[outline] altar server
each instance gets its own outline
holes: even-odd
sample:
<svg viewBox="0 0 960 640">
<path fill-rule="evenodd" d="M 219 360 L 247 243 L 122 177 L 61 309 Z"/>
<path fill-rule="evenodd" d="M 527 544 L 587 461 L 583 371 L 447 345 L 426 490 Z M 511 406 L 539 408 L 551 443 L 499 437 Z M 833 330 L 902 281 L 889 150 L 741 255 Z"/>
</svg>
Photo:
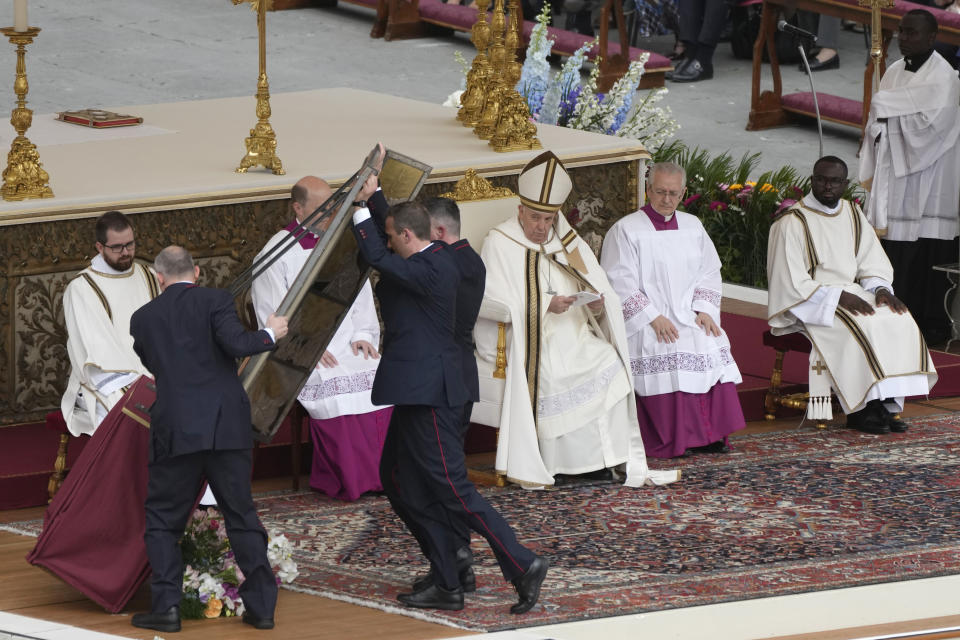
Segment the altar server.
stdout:
<svg viewBox="0 0 960 640">
<path fill-rule="evenodd" d="M 857 205 L 842 198 L 847 182 L 847 167 L 841 159 L 829 155 L 815 162 L 812 180 L 812 192 L 772 224 L 769 237 L 767 267 L 769 283 L 768 321 L 775 335 L 802 332 L 814 346 L 810 355 L 808 416 L 813 419 L 831 419 L 830 389 L 834 391 L 851 427 L 873 434 L 907 431 L 907 425 L 895 415 L 902 409 L 904 396 L 926 395 L 938 378 L 922 335 L 903 303 L 895 297 L 892 285 L 894 271 L 875 234 Z"/>
<path fill-rule="evenodd" d="M 861 182 L 873 181 L 866 207 L 867 218 L 883 239 L 883 246 L 894 268 L 894 287 L 912 313 L 929 343 L 941 342 L 950 336 L 950 324 L 942 305 L 948 284 L 946 278 L 931 271 L 933 265 L 957 262 L 960 200 L 960 80 L 955 69 L 933 48 L 938 28 L 935 17 L 927 10 L 917 9 L 906 13 L 901 20 L 897 42 L 904 57 L 889 66 L 873 99 L 860 153 L 859 177 Z"/>
<path fill-rule="evenodd" d="M 572 181 L 558 158 L 549 150 L 529 162 L 518 178 L 519 207 L 517 213 L 488 232 L 481 254 L 487 269 L 486 291 L 475 333 L 478 355 L 495 362 L 499 319 L 506 313 L 512 322 L 495 469 L 525 487 L 553 485 L 557 474 L 576 475 L 608 469 L 627 462 L 627 484 L 638 487 L 648 481 L 658 484 L 676 480 L 676 472 L 649 471 L 647 467 L 628 370 L 629 356 L 619 299 L 588 245 L 571 229 L 560 209 L 572 189 Z M 592 294 L 596 299 L 581 305 Z"/>
<path fill-rule="evenodd" d="M 128 218 L 118 211 L 110 211 L 100 216 L 95 225 L 97 254 L 89 266 L 81 271 L 68 283 L 63 296 L 63 307 L 67 333 L 67 350 L 71 367 L 66 389 L 61 401 L 61 412 L 72 435 L 92 434 L 130 385 L 142 374 L 149 373 L 133 350 L 133 340 L 130 334 L 130 318 L 136 310 L 159 294 L 159 286 L 155 275 L 149 267 L 135 259 L 136 247 L 133 228 Z"/>
<path fill-rule="evenodd" d="M 611 227 L 604 241 L 601 263 L 620 299 L 630 355 L 630 364 L 640 426 L 647 454 L 659 458 L 678 457 L 694 451 L 723 453 L 728 451 L 727 435 L 746 426 L 735 387 L 742 379 L 731 353 L 729 340 L 720 327 L 721 280 L 719 255 L 698 218 L 676 209 L 685 192 L 685 170 L 673 163 L 660 163 L 650 167 L 647 183 L 648 204 L 639 211 L 622 218 Z"/>
<path fill-rule="evenodd" d="M 352 501 L 365 492 L 382 489 L 378 474 L 379 460 L 390 419 L 391 407 L 374 405 L 371 401 L 371 389 L 379 361 L 380 328 L 370 283 L 366 282 L 297 398 L 309 414 L 313 451 L 310 486 L 335 498 Z M 261 328 L 269 316 L 277 309 L 317 244 L 318 236 L 308 232 L 253 282 L 251 292 L 256 315 Z M 290 237 L 292 231 L 331 195 L 331 187 L 320 178 L 308 176 L 295 183 L 291 193 L 291 208 L 294 218 L 287 227 L 274 235 L 257 256 L 258 260 L 275 246 Z"/>
</svg>

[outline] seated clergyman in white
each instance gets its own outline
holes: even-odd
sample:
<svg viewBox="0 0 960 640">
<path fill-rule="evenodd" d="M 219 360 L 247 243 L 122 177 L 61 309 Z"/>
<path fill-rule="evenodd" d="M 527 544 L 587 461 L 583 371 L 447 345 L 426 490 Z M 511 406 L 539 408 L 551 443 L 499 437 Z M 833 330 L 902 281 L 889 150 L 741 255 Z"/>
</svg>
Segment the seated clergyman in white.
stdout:
<svg viewBox="0 0 960 640">
<path fill-rule="evenodd" d="M 728 453 L 727 436 L 746 426 L 735 386 L 742 380 L 726 334 L 720 327 L 721 263 L 713 243 L 696 216 L 676 210 L 685 192 L 686 172 L 674 163 L 657 163 L 649 169 L 647 194 L 650 202 L 640 210 L 617 221 L 608 232 L 604 241 L 601 263 L 621 300 L 630 353 L 632 380 L 637 399 L 637 412 L 646 451 L 650 457 L 667 458 L 682 456 L 693 452 Z"/>
<path fill-rule="evenodd" d="M 925 343 L 914 320 L 892 290 L 893 270 L 875 232 L 856 204 L 842 197 L 848 181 L 846 164 L 838 158 L 826 155 L 814 164 L 812 191 L 772 224 L 769 237 L 767 266 L 769 285 L 768 321 L 775 335 L 801 331 L 811 342 L 808 416 L 813 419 L 831 419 L 830 390 L 835 391 L 850 427 L 874 434 L 906 431 L 907 425 L 895 415 L 902 410 L 904 396 L 926 395 L 938 378 Z"/>
<path fill-rule="evenodd" d="M 131 316 L 138 308 L 158 295 L 159 291 L 156 276 L 148 266 L 135 260 L 136 248 L 133 228 L 127 217 L 118 211 L 104 213 L 97 221 L 95 227 L 97 253 L 90 265 L 78 273 L 68 284 L 63 295 L 63 307 L 67 333 L 67 349 L 71 368 L 66 390 L 62 398 L 61 411 L 70 432 L 76 436 L 83 434 L 92 435 L 105 416 L 123 396 L 127 388 L 142 374 L 149 374 L 134 351 L 129 326 Z"/>
</svg>

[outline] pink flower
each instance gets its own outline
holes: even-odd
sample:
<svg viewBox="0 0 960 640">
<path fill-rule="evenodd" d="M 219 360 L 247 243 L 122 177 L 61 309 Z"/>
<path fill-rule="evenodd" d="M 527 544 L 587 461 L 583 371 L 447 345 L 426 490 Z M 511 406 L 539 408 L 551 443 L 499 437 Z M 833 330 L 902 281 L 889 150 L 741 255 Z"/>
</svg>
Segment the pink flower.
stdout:
<svg viewBox="0 0 960 640">
<path fill-rule="evenodd" d="M 728 205 L 724 202 L 715 200 L 710 203 L 709 208 L 714 211 L 722 211 L 727 209 Z"/>
<path fill-rule="evenodd" d="M 701 194 L 694 194 L 688 198 L 683 201 L 683 207 L 687 207 L 701 198 Z"/>
<path fill-rule="evenodd" d="M 775 212 L 772 217 L 776 217 L 797 203 L 796 199 L 785 198 L 781 202 L 778 208 Z"/>
<path fill-rule="evenodd" d="M 798 187 L 799 186 L 793 185 L 792 184 L 791 188 L 798 197 L 798 198 L 803 196 L 804 194 L 803 190 Z"/>
</svg>

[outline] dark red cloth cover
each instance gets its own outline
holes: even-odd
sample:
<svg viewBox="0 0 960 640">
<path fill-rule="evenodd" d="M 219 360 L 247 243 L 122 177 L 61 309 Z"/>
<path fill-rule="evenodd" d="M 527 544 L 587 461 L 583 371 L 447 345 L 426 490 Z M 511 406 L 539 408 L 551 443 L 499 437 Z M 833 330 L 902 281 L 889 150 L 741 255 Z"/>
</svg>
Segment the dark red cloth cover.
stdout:
<svg viewBox="0 0 960 640">
<path fill-rule="evenodd" d="M 48 570 L 112 613 L 121 611 L 150 572 L 144 542 L 144 506 L 147 484 L 147 456 L 149 437 L 149 408 L 156 397 L 152 379 L 141 376 L 99 426 L 73 467 L 45 513 L 43 529 L 34 548 L 27 557 L 28 562 Z"/>
</svg>

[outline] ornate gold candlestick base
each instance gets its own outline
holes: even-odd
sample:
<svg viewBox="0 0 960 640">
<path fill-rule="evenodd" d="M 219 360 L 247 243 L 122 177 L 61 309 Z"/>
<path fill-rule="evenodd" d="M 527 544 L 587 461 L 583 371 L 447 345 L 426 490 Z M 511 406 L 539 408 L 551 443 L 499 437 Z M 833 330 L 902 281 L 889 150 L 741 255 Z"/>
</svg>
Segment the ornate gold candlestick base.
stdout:
<svg viewBox="0 0 960 640">
<path fill-rule="evenodd" d="M 250 136 L 245 138 L 246 154 L 242 159 L 240 165 L 235 172 L 244 173 L 251 167 L 262 166 L 270 170 L 276 175 L 284 175 L 285 171 L 282 167 L 281 161 L 276 152 L 277 143 L 275 134 L 269 122 L 269 118 L 271 114 L 267 76 L 263 72 L 258 79 L 257 103 L 256 112 L 258 117 L 258 121 L 254 128 L 250 130 Z"/>
<path fill-rule="evenodd" d="M 25 56 L 26 48 L 40 32 L 39 28 L 31 27 L 24 31 L 16 31 L 11 26 L 0 30 L 17 48 L 16 76 L 14 90 L 17 96 L 17 107 L 11 111 L 11 122 L 18 135 L 13 141 L 9 152 L 7 165 L 2 174 L 3 182 L 0 193 L 4 200 L 13 201 L 37 198 L 48 198 L 54 195 L 48 184 L 50 176 L 42 167 L 36 147 L 25 135 L 32 123 L 32 110 L 26 108 L 26 95 L 28 91 L 28 83 L 25 68 Z"/>
<path fill-rule="evenodd" d="M 250 0 L 251 8 L 257 15 L 259 58 L 259 72 L 256 97 L 257 101 L 256 112 L 258 121 L 254 128 L 250 130 L 250 136 L 245 139 L 246 153 L 235 172 L 245 174 L 250 167 L 263 166 L 276 175 L 286 174 L 276 153 L 277 142 L 275 134 L 269 122 L 271 111 L 269 100 L 269 89 L 266 70 L 266 56 L 265 29 L 266 13 L 273 0 Z M 246 0 L 232 0 L 234 5 L 240 4 Z"/>
</svg>

